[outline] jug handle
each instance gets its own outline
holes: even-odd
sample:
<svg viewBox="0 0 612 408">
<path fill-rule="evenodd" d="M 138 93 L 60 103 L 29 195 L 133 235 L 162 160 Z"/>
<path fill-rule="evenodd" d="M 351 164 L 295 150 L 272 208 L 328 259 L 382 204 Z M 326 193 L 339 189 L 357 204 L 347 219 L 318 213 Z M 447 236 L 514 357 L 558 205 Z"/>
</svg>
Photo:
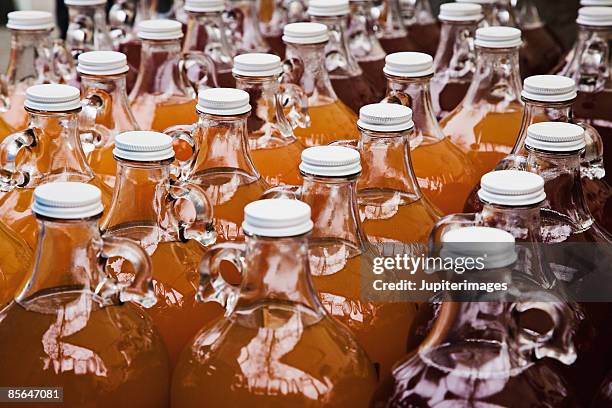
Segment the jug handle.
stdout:
<svg viewBox="0 0 612 408">
<path fill-rule="evenodd" d="M 125 283 L 119 282 L 108 275 L 103 280 L 96 288 L 95 293 L 101 295 L 104 299 L 109 300 L 113 303 L 118 294 L 119 302 L 125 302 L 132 301 L 146 308 L 154 306 L 157 300 L 153 288 L 151 259 L 147 253 L 136 243 L 130 239 L 117 237 L 104 237 L 102 250 L 100 255 L 101 263 L 105 266 L 109 258 L 121 257 L 130 263 L 135 271 L 134 278 L 131 283 Z"/>
<path fill-rule="evenodd" d="M 0 192 L 8 192 L 18 187 L 22 187 L 28 184 L 29 180 L 29 175 L 26 171 L 18 170 L 16 162 L 17 156 L 23 151 L 28 151 L 37 144 L 37 139 L 34 128 L 30 127 L 23 131 L 15 133 L 8 136 L 0 143 Z"/>
<path fill-rule="evenodd" d="M 301 197 L 301 186 L 289 185 L 283 185 L 274 187 L 267 190 L 261 195 L 260 199 L 292 199 L 299 200 Z"/>
<path fill-rule="evenodd" d="M 74 63 L 75 59 L 71 53 L 67 48 L 64 41 L 61 39 L 55 39 L 53 43 L 53 55 L 57 70 L 64 83 L 73 83 L 76 79 L 76 69 Z"/>
<path fill-rule="evenodd" d="M 216 242 L 217 235 L 214 228 L 213 207 L 205 193 L 199 186 L 185 181 L 171 181 L 168 191 L 167 201 L 167 205 L 177 224 L 180 239 L 184 242 L 191 240 L 195 240 L 203 246 L 208 247 Z M 187 200 L 193 206 L 194 212 L 189 218 L 182 215 L 180 208 L 181 201 Z"/>
<path fill-rule="evenodd" d="M 10 108 L 9 90 L 8 79 L 4 73 L 0 75 L 0 112 L 7 112 Z"/>
<path fill-rule="evenodd" d="M 102 146 L 103 138 L 99 131 L 96 130 L 96 121 L 99 111 L 104 108 L 104 102 L 107 97 L 103 94 L 99 94 L 95 92 L 91 92 L 81 100 L 82 111 L 79 115 L 79 129 L 81 144 L 83 145 L 91 145 L 94 149 Z"/>
<path fill-rule="evenodd" d="M 216 71 L 213 60 L 207 55 L 200 51 L 187 51 L 182 53 L 182 56 L 179 62 L 179 66 L 180 74 L 184 81 L 192 88 L 196 95 L 200 89 L 214 88 L 218 86 Z M 199 68 L 198 72 L 204 72 L 195 79 L 190 78 L 190 70 L 192 66 L 196 66 Z"/>
<path fill-rule="evenodd" d="M 176 161 L 179 165 L 175 167 L 179 175 L 188 170 L 197 153 L 198 146 L 196 140 L 193 136 L 193 134 L 197 128 L 197 125 L 175 125 L 164 130 L 163 133 L 171 137 L 173 141 Z M 182 153 L 182 147 L 186 143 L 191 151 L 190 157 L 185 157 Z"/>
<path fill-rule="evenodd" d="M 280 92 L 277 97 L 279 102 L 278 105 L 285 115 L 293 129 L 299 128 L 306 128 L 310 127 L 311 123 L 308 106 L 308 98 L 307 96 L 300 86 L 289 83 L 280 83 L 279 88 Z"/>
<path fill-rule="evenodd" d="M 475 226 L 479 224 L 478 214 L 470 213 L 460 213 L 458 214 L 453 214 L 445 216 L 438 220 L 433 226 L 428 239 L 428 253 L 433 255 L 438 253 L 440 248 L 439 247 L 442 242 L 442 237 L 448 230 L 470 226 Z"/>
<path fill-rule="evenodd" d="M 234 286 L 225 281 L 220 272 L 221 261 L 227 261 L 236 267 L 242 276 L 244 276 L 245 266 L 245 256 L 246 246 L 242 243 L 233 243 L 227 242 L 214 245 L 205 253 L 199 265 L 200 283 L 196 297 L 199 302 L 214 302 L 218 303 L 225 308 L 225 316 L 230 315 L 236 303 L 240 290 L 237 286 Z"/>
<path fill-rule="evenodd" d="M 436 318 L 434 325 L 423 341 L 419 346 L 419 351 L 424 351 L 432 349 L 440 345 L 444 340 L 453 326 L 453 323 L 457 318 L 460 312 L 460 307 L 457 302 L 445 301 L 441 303 L 439 312 Z"/>
</svg>

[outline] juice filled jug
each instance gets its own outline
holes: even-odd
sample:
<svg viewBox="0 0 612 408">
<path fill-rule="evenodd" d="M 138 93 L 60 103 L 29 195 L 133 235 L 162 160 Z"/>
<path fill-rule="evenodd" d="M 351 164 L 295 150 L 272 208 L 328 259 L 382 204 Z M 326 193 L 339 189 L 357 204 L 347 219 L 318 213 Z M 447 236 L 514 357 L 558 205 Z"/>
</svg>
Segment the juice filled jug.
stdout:
<svg viewBox="0 0 612 408">
<path fill-rule="evenodd" d="M 440 216 L 439 210 L 433 206 L 421 191 L 412 166 L 410 147 L 414 126 L 411 109 L 402 105 L 381 103 L 366 106 L 361 109 L 358 125 L 362 135 L 357 144 L 361 155 L 362 173 L 357 185 L 360 214 L 364 230 L 371 242 L 379 244 L 386 243 L 398 243 L 419 248 L 426 242 L 430 229 Z"/>
<path fill-rule="evenodd" d="M 184 52 L 195 51 L 203 52 L 211 58 L 214 64 L 216 77 L 220 87 L 235 87 L 235 82 L 231 72 L 232 66 L 232 59 L 236 51 L 235 44 L 228 35 L 227 29 L 223 17 L 223 12 L 225 8 L 225 4 L 223 0 L 187 0 L 185 4 L 185 10 L 187 14 L 187 29 L 183 46 Z"/>
<path fill-rule="evenodd" d="M 106 18 L 106 0 L 65 0 L 65 4 L 68 10 L 68 18 L 69 22 L 66 34 L 66 45 L 70 51 L 75 61 L 81 53 L 89 51 L 102 50 L 115 50 Z"/>
<path fill-rule="evenodd" d="M 479 23 L 483 17 L 483 9 L 479 4 L 460 3 L 447 3 L 440 6 L 441 37 L 434 59 L 434 74 L 430 84 L 434 112 L 439 121 L 456 108 L 466 95 L 476 69 L 476 57 L 474 47 L 475 32 Z"/>
<path fill-rule="evenodd" d="M 59 83 L 68 80 L 74 76 L 72 59 L 65 49 L 58 41 L 53 39 L 52 32 L 55 26 L 52 13 L 40 11 L 16 11 L 7 14 L 8 20 L 7 27 L 11 33 L 10 54 L 5 75 L 0 78 L 0 140 L 14 132 L 24 130 L 27 126 L 27 112 L 23 109 L 26 89 L 30 86 L 37 84 L 50 83 Z"/>
<path fill-rule="evenodd" d="M 242 240 L 244 236 L 241 227 L 243 219 L 243 208 L 249 203 L 258 199 L 265 190 L 269 187 L 256 168 L 250 153 L 248 137 L 247 122 L 251 112 L 248 93 L 242 90 L 227 88 L 213 88 L 199 92 L 197 109 L 199 117 L 197 123 L 191 126 L 176 126 L 165 131 L 176 140 L 184 140 L 194 149 L 191 158 L 183 162 L 183 177 L 204 190 L 213 207 L 214 222 L 218 242 Z"/>
<path fill-rule="evenodd" d="M 31 249 L 25 241 L 21 239 L 18 235 L 2 222 L 0 222 L 0 251 L 4 255 L 0 263 L 0 280 L 2 284 L 0 287 L 0 311 L 13 300 L 16 291 L 19 287 L 27 273 L 27 271 L 33 258 L 33 254 Z"/>
<path fill-rule="evenodd" d="M 175 371 L 172 387 L 172 405 L 177 408 L 207 405 L 214 406 L 289 407 L 367 407 L 376 383 L 374 367 L 347 328 L 333 320 L 325 311 L 313 289 L 308 260 L 308 234 L 313 227 L 309 206 L 297 200 L 276 199 L 257 201 L 246 206 L 243 227 L 246 235 L 245 244 L 221 244 L 213 246 L 204 257 L 200 269 L 202 278 L 201 291 L 212 286 L 218 292 L 206 298 L 228 304 L 228 315 L 201 331 L 185 350 Z M 242 282 L 239 288 L 222 283 L 217 266 L 224 260 L 237 263 L 242 272 Z"/>
<path fill-rule="evenodd" d="M 279 78 L 282 72 L 282 65 L 279 57 L 272 54 L 260 54 L 254 53 L 235 56 L 233 72 L 236 79 L 237 88 L 248 92 L 250 97 L 251 113 L 247 121 L 249 149 L 255 166 L 268 184 L 274 186 L 281 184 L 301 184 L 301 178 L 299 172 L 300 155 L 305 146 L 296 137 L 293 132 L 294 122 L 286 117 L 283 108 L 283 95 L 289 93 L 296 96 L 298 101 L 305 100 L 303 93 L 297 86 L 290 84 L 279 84 Z M 302 107 L 299 111 L 305 111 L 306 107 Z"/>
<path fill-rule="evenodd" d="M 474 166 L 463 151 L 453 145 L 449 137 L 444 135 L 433 112 L 429 85 L 433 72 L 433 61 L 430 55 L 414 52 L 389 54 L 386 59 L 385 74 L 388 80 L 387 95 L 384 102 L 404 105 L 412 109 L 412 119 L 415 124 L 411 140 L 411 156 L 413 168 L 421 190 L 430 201 L 446 214 L 460 211 L 468 195 L 477 181 Z"/>
<path fill-rule="evenodd" d="M 197 303 L 195 297 L 198 280 L 198 265 L 208 245 L 213 244 L 216 238 L 212 221 L 212 210 L 204 192 L 195 186 L 172 178 L 174 153 L 171 138 L 165 134 L 147 131 L 121 133 L 116 139 L 114 153 L 117 163 L 117 180 L 109 210 L 100 224 L 104 237 L 130 238 L 138 243 L 151 258 L 153 285 L 158 301 L 155 305 L 147 310 L 167 346 L 171 363 L 175 364 L 181 350 L 200 328 L 223 313 L 218 305 Z M 117 264 L 116 273 L 131 277 L 131 271 Z M 195 213 L 192 220 L 182 214 L 188 204 Z"/>
<path fill-rule="evenodd" d="M 183 34 L 180 22 L 169 20 L 146 20 L 139 25 L 138 35 L 143 42 L 142 46 L 141 63 L 136 83 L 129 96 L 130 106 L 141 128 L 161 131 L 173 125 L 196 122 L 197 118 L 195 111 L 197 86 L 216 85 L 213 61 L 202 53 L 193 53 L 185 54 L 181 53 L 181 40 Z M 189 79 L 187 68 L 196 64 L 204 73 L 197 85 Z"/>
<path fill-rule="evenodd" d="M 237 54 L 257 52 L 260 53 L 266 53 L 271 50 L 270 46 L 267 44 L 260 30 L 258 16 L 256 6 L 256 0 L 227 0 L 227 9 L 225 14 L 226 28 L 234 46 Z"/>
<path fill-rule="evenodd" d="M 110 188 L 114 187 L 116 168 L 115 161 L 113 157 L 114 139 L 120 133 L 127 131 L 139 130 L 139 126 L 130 108 L 126 90 L 126 76 L 129 68 L 125 54 L 113 51 L 91 51 L 79 55 L 77 70 L 81 77 L 82 95 L 82 110 L 79 120 L 79 130 L 83 147 L 87 155 L 87 161 L 96 175 Z"/>
<path fill-rule="evenodd" d="M 434 56 L 440 39 L 440 27 L 433 14 L 429 0 L 399 0 L 402 17 L 408 32 L 408 36 L 417 48 L 411 51 L 416 51 L 426 53 Z"/>
<path fill-rule="evenodd" d="M 386 54 L 381 45 L 376 35 L 375 29 L 377 23 L 373 19 L 372 12 L 373 2 L 369 0 L 350 1 L 350 12 L 348 28 L 346 32 L 350 51 L 352 55 L 357 61 L 367 79 L 377 90 L 382 89 L 386 86 L 386 80 L 383 73 L 384 61 Z"/>
<path fill-rule="evenodd" d="M 493 169 L 499 161 L 510 152 L 515 143 L 520 127 L 523 107 L 520 100 L 521 84 L 518 69 L 518 50 L 521 43 L 520 30 L 509 27 L 486 27 L 477 30 L 475 43 L 477 55 L 477 65 L 475 74 L 467 94 L 460 104 L 440 122 L 445 135 L 449 135 L 454 144 L 467 154 L 474 164 L 478 178 Z"/>
<path fill-rule="evenodd" d="M 7 137 L 0 145 L 0 192 L 0 218 L 33 248 L 37 241 L 38 227 L 31 211 L 32 195 L 34 188 L 41 184 L 56 181 L 75 181 L 89 183 L 101 189 L 104 204 L 110 201 L 111 192 L 95 174 L 88 165 L 82 147 L 78 127 L 78 116 L 81 110 L 79 89 L 66 85 L 48 84 L 31 86 L 26 92 L 25 108 L 28 113 L 29 127 L 22 132 L 15 133 Z"/>
<path fill-rule="evenodd" d="M 329 31 L 329 40 L 325 47 L 325 66 L 337 97 L 356 113 L 362 106 L 379 101 L 382 96 L 382 89 L 376 89 L 364 75 L 363 71 L 350 51 L 346 30 L 350 9 L 348 0 L 311 0 L 309 4 L 308 13 L 312 22 L 325 24 Z"/>
<path fill-rule="evenodd" d="M 358 132 L 355 123 L 357 118 L 355 113 L 338 98 L 333 88 L 326 69 L 325 60 L 325 47 L 329 37 L 328 30 L 325 25 L 316 23 L 293 23 L 285 26 L 283 39 L 287 45 L 286 55 L 287 59 L 285 63 L 286 71 L 283 77 L 283 81 L 299 85 L 304 91 L 308 97 L 308 106 L 309 118 L 295 130 L 295 134 L 305 146 L 325 145 L 337 140 L 346 139 L 358 139 Z"/>
<path fill-rule="evenodd" d="M 382 15 L 380 17 L 380 30 L 379 39 L 382 46 L 387 53 L 391 53 L 407 51 L 416 51 L 418 47 L 411 37 L 408 36 L 408 30 L 405 25 L 401 14 L 401 10 L 399 0 L 386 0 L 384 4 Z"/>
<path fill-rule="evenodd" d="M 170 378 L 167 353 L 159 334 L 140 306 L 149 307 L 156 302 L 151 288 L 150 260 L 142 249 L 129 240 L 101 238 L 97 222 L 103 210 L 100 191 L 93 186 L 74 182 L 53 182 L 36 187 L 32 210 L 36 215 L 40 233 L 35 256 L 38 261 L 30 266 L 29 275 L 12 303 L 0 313 L 0 352 L 3 368 L 0 372 L 0 385 L 14 387 L 63 387 L 63 405 L 71 407 L 98 406 L 132 407 L 168 407 Z M 135 274 L 133 281 L 121 282 L 108 272 L 107 261 L 110 257 L 120 257 L 132 264 Z M 41 405 L 32 403 L 29 407 Z"/>
</svg>

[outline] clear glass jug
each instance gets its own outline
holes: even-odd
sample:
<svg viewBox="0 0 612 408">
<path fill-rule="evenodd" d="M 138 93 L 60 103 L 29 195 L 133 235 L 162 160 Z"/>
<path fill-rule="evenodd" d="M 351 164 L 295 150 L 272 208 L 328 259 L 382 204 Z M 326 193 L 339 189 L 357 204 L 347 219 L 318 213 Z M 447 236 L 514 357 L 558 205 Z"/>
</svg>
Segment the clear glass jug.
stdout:
<svg viewBox="0 0 612 408">
<path fill-rule="evenodd" d="M 81 53 L 90 51 L 103 50 L 114 50 L 115 46 L 111 37 L 106 18 L 106 0 L 65 0 L 65 4 L 68 9 L 68 16 L 69 22 L 66 34 L 66 45 L 72 54 L 75 61 Z"/>
</svg>

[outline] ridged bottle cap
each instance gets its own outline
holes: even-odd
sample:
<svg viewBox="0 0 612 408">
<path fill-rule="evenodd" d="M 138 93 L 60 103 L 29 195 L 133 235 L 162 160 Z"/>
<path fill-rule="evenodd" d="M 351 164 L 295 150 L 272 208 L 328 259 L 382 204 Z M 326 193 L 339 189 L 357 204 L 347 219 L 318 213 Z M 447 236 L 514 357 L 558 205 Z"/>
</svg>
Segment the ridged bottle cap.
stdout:
<svg viewBox="0 0 612 408">
<path fill-rule="evenodd" d="M 412 110 L 405 106 L 397 104 L 378 103 L 363 106 L 359 112 L 359 118 L 357 125 L 362 129 L 381 132 L 396 132 L 410 130 L 415 126 L 412 120 Z"/>
<path fill-rule="evenodd" d="M 169 40 L 183 38 L 182 25 L 179 21 L 164 19 L 154 19 L 152 20 L 147 20 L 140 22 L 137 29 L 139 38 L 149 40 Z"/>
<path fill-rule="evenodd" d="M 304 44 L 316 44 L 326 42 L 329 40 L 329 35 L 327 26 L 319 23 L 301 22 L 297 23 L 293 23 L 285 25 L 282 39 L 285 43 Z"/>
<path fill-rule="evenodd" d="M 496 228 L 476 226 L 453 229 L 445 233 L 442 237 L 442 248 L 440 254 L 441 258 L 449 258 L 453 259 L 464 258 L 480 258 L 485 269 L 493 269 L 505 267 L 513 264 L 517 259 L 514 237 L 506 231 Z"/>
<path fill-rule="evenodd" d="M 249 103 L 249 94 L 245 91 L 233 88 L 210 88 L 198 92 L 198 103 L 196 107 L 198 112 L 215 115 L 228 116 L 244 114 L 250 111 L 251 107 Z"/>
<path fill-rule="evenodd" d="M 70 6 L 89 6 L 106 5 L 107 1 L 105 0 L 64 0 L 65 5 Z"/>
<path fill-rule="evenodd" d="M 301 201 L 292 199 L 267 199 L 252 202 L 245 206 L 244 211 L 244 220 L 242 224 L 243 231 L 248 234 L 269 237 L 290 237 L 304 234 L 312 230 L 313 224 L 311 217 L 311 209 L 309 205 Z"/>
<path fill-rule="evenodd" d="M 277 55 L 264 53 L 247 53 L 234 57 L 232 70 L 233 74 L 248 77 L 260 77 L 280 75 L 283 71 L 281 59 Z"/>
<path fill-rule="evenodd" d="M 96 187 L 88 184 L 76 182 L 55 182 L 41 185 L 34 189 L 34 201 L 32 206 L 32 210 L 35 214 L 51 218 L 60 219 L 77 219 L 93 217 L 102 213 L 104 209 L 101 199 L 101 191 Z"/>
<path fill-rule="evenodd" d="M 310 0 L 308 8 L 307 13 L 312 16 L 319 16 L 323 17 L 328 16 L 343 16 L 349 14 L 350 10 L 349 0 Z"/>
<path fill-rule="evenodd" d="M 7 14 L 8 21 L 6 25 L 7 28 L 17 30 L 42 30 L 53 29 L 55 26 L 53 15 L 51 13 L 44 11 L 14 11 Z"/>
<path fill-rule="evenodd" d="M 427 76 L 434 73 L 433 64 L 433 58 L 428 54 L 417 52 L 398 52 L 386 56 L 383 71 L 386 74 L 401 77 L 418 77 Z"/>
<path fill-rule="evenodd" d="M 521 37 L 521 31 L 517 28 L 501 26 L 490 27 L 484 27 L 476 30 L 475 45 L 486 48 L 508 48 L 517 47 L 522 44 Z"/>
<path fill-rule="evenodd" d="M 479 21 L 484 18 L 481 5 L 473 3 L 445 3 L 440 6 L 439 20 L 452 21 Z"/>
<path fill-rule="evenodd" d="M 584 130 L 581 126 L 575 124 L 563 122 L 541 122 L 530 125 L 527 130 L 527 136 L 525 145 L 529 148 L 550 152 L 574 152 L 582 149 L 586 146 Z"/>
<path fill-rule="evenodd" d="M 191 12 L 219 12 L 224 11 L 225 7 L 224 0 L 185 0 L 184 10 Z"/>
<path fill-rule="evenodd" d="M 484 4 L 487 5 L 494 4 L 498 1 L 496 0 L 455 0 L 457 4 L 458 3 L 470 3 L 482 5 Z"/>
<path fill-rule="evenodd" d="M 60 84 L 42 84 L 29 87 L 26 91 L 26 99 L 24 105 L 29 108 L 34 110 L 54 112 L 69 111 L 81 108 L 80 97 L 80 93 L 79 89 L 68 85 Z"/>
<path fill-rule="evenodd" d="M 174 158 L 173 141 L 171 137 L 163 133 L 152 131 L 129 131 L 117 135 L 115 139 L 115 146 L 113 152 L 114 156 L 120 159 L 142 162 L 154 162 Z"/>
<path fill-rule="evenodd" d="M 536 101 L 547 102 L 561 102 L 573 100 L 577 97 L 577 92 L 574 80 L 568 77 L 557 75 L 538 75 L 529 77 L 524 80 L 523 89 L 521 94 L 524 98 Z"/>
<path fill-rule="evenodd" d="M 594 26 L 612 26 L 612 7 L 581 7 L 578 12 L 578 17 L 576 21 L 579 25 Z"/>
<path fill-rule="evenodd" d="M 302 151 L 301 158 L 300 171 L 307 174 L 326 177 L 341 177 L 355 175 L 361 172 L 360 153 L 356 150 L 351 148 L 339 146 L 317 146 L 308 148 Z"/>
<path fill-rule="evenodd" d="M 581 6 L 612 6 L 612 0 L 581 0 L 580 3 Z"/>
<path fill-rule="evenodd" d="M 78 56 L 78 60 L 77 71 L 82 74 L 97 75 L 115 75 L 127 72 L 129 68 L 127 61 L 126 55 L 122 53 L 114 51 L 91 51 L 83 53 Z"/>
<path fill-rule="evenodd" d="M 546 196 L 544 188 L 544 179 L 537 174 L 525 171 L 513 170 L 502 170 L 490 172 L 482 176 L 478 193 L 479 198 L 483 201 L 492 204 L 516 207 L 535 205 L 545 200 Z"/>
</svg>

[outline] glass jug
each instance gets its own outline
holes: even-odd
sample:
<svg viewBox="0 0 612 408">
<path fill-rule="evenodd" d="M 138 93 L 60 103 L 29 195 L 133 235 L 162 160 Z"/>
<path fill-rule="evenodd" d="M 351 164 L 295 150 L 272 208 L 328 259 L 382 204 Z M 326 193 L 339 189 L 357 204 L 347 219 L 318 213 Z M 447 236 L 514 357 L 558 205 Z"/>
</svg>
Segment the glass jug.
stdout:
<svg viewBox="0 0 612 408">
<path fill-rule="evenodd" d="M 199 92 L 197 110 L 200 119 L 194 125 L 181 125 L 167 129 L 165 133 L 169 134 L 179 144 L 175 146 L 175 151 L 187 152 L 191 149 L 191 157 L 183 157 L 177 153 L 177 158 L 181 160 L 183 178 L 203 189 L 213 207 L 214 223 L 218 242 L 242 240 L 244 235 L 241 227 L 243 219 L 243 208 L 249 203 L 258 199 L 269 187 L 256 168 L 250 154 L 247 122 L 251 112 L 248 92 L 231 88 L 213 88 Z"/>
<path fill-rule="evenodd" d="M 408 36 L 415 44 L 417 48 L 411 51 L 416 51 L 428 54 L 434 56 L 440 40 L 440 27 L 433 14 L 429 0 L 399 0 L 402 18 L 408 32 Z"/>
<path fill-rule="evenodd" d="M 282 72 L 282 65 L 279 57 L 272 54 L 261 54 L 254 53 L 240 55 L 234 58 L 234 65 L 233 72 L 236 79 L 236 87 L 249 93 L 251 109 L 251 113 L 247 121 L 247 127 L 249 135 L 249 150 L 255 166 L 269 185 L 274 186 L 281 184 L 301 184 L 299 170 L 300 156 L 304 146 L 296 137 L 293 132 L 293 128 L 299 125 L 293 118 L 293 114 L 307 116 L 306 98 L 301 89 L 294 84 L 279 84 L 279 78 Z M 283 108 L 283 101 L 291 97 L 296 101 L 297 111 L 288 113 L 289 118 L 286 117 Z"/>
<path fill-rule="evenodd" d="M 373 366 L 346 327 L 336 322 L 326 313 L 313 288 L 308 261 L 308 234 L 313 227 L 308 205 L 296 200 L 259 200 L 246 206 L 243 227 L 246 235 L 245 244 L 217 244 L 205 254 L 200 267 L 201 277 L 200 293 L 203 300 L 213 300 L 228 306 L 227 316 L 201 331 L 184 353 L 174 373 L 172 389 L 172 406 L 178 408 L 205 405 L 219 406 L 284 407 L 357 407 L 366 406 L 374 390 L 376 379 Z M 219 270 L 222 261 L 233 262 L 243 274 L 240 287 L 224 284 Z M 211 287 L 217 289 L 214 294 L 205 296 Z"/>
<path fill-rule="evenodd" d="M 109 210 L 101 222 L 101 228 L 104 237 L 128 238 L 137 242 L 151 257 L 153 287 L 159 301 L 147 311 L 162 336 L 167 347 L 172 365 L 176 363 L 180 352 L 190 339 L 207 323 L 222 314 L 218 305 L 197 303 L 195 297 L 198 281 L 197 276 L 198 264 L 208 245 L 214 243 L 216 237 L 212 223 L 212 209 L 204 192 L 196 186 L 178 180 L 172 175 L 176 172 L 172 165 L 174 154 L 171 138 L 165 134 L 148 131 L 122 132 L 116 139 L 114 154 L 117 161 L 117 180 Z M 118 263 L 113 263 L 113 270 L 121 276 L 131 276 L 131 271 Z M 190 209 L 195 214 L 186 214 Z"/>
<path fill-rule="evenodd" d="M 101 238 L 97 222 L 103 210 L 100 191 L 93 186 L 74 182 L 53 182 L 35 188 L 32 210 L 35 214 L 40 232 L 35 258 L 39 261 L 31 265 L 29 274 L 12 303 L 0 313 L 0 356 L 3 368 L 0 372 L 0 385 L 15 387 L 63 387 L 63 404 L 75 407 L 93 405 L 125 407 L 131 406 L 168 407 L 170 376 L 167 354 L 162 339 L 141 307 L 150 307 L 156 300 L 151 288 L 150 259 L 143 250 L 130 240 L 115 238 Z M 131 264 L 135 274 L 133 281 L 121 281 L 108 272 L 108 259 L 117 256 Z"/>
<path fill-rule="evenodd" d="M 441 38 L 434 59 L 434 75 L 431 80 L 431 93 L 434 112 L 439 121 L 446 116 L 459 105 L 467 93 L 476 69 L 476 57 L 474 47 L 474 37 L 479 21 L 483 19 L 482 8 L 479 4 L 446 3 L 440 6 Z"/>
<path fill-rule="evenodd" d="M 72 181 L 85 182 L 102 189 L 102 200 L 107 205 L 111 196 L 110 191 L 91 169 L 87 163 L 78 132 L 78 116 L 81 110 L 79 89 L 66 85 L 48 84 L 31 86 L 26 92 L 25 108 L 28 113 L 29 126 L 24 131 L 10 135 L 0 144 L 0 192 L 0 218 L 33 248 L 37 241 L 38 227 L 31 211 L 32 195 L 35 187 L 41 184 L 54 181 Z"/>
<path fill-rule="evenodd" d="M 197 89 L 211 85 L 216 86 L 216 79 L 214 65 L 211 59 L 202 53 L 195 52 L 181 53 L 182 26 L 179 22 L 171 20 L 148 20 L 142 22 L 139 26 L 138 36 L 143 40 L 141 62 L 136 83 L 129 96 L 130 106 L 141 128 L 161 131 L 173 125 L 196 122 L 197 118 L 195 111 Z M 190 67 L 196 67 L 203 73 L 197 83 L 189 78 L 188 72 Z"/>
<path fill-rule="evenodd" d="M 104 50 L 113 50 L 115 49 L 106 20 L 106 0 L 65 0 L 64 2 L 68 10 L 68 16 L 69 22 L 66 34 L 66 46 L 70 51 L 75 61 L 81 53 L 89 51 Z"/>
<path fill-rule="evenodd" d="M 405 52 L 387 55 L 385 73 L 388 82 L 386 98 L 382 102 L 399 104 L 412 108 L 412 119 L 415 124 L 415 129 L 411 137 L 411 160 L 421 191 L 445 214 L 459 212 L 477 180 L 474 168 L 467 155 L 452 143 L 449 137 L 444 135 L 433 112 L 429 85 L 433 72 L 433 61 L 431 56 L 422 53 Z"/>
<path fill-rule="evenodd" d="M 228 0 L 226 12 L 224 16 L 228 35 L 231 39 L 236 49 L 236 54 L 251 53 L 255 52 L 262 53 L 266 53 L 271 50 L 270 46 L 267 44 L 260 30 L 258 16 L 256 6 L 256 0 Z"/>
<path fill-rule="evenodd" d="M 337 140 L 358 138 L 358 132 L 355 124 L 357 119 L 356 114 L 338 98 L 333 88 L 327 72 L 325 61 L 325 47 L 329 37 L 328 30 L 325 25 L 316 23 L 293 23 L 285 26 L 283 39 L 287 45 L 285 67 L 285 72 L 281 79 L 285 83 L 291 83 L 301 86 L 308 98 L 308 110 L 309 116 L 294 130 L 296 135 L 305 146 L 325 145 Z"/>
<path fill-rule="evenodd" d="M 25 129 L 27 125 L 27 114 L 24 109 L 25 93 L 28 87 L 36 84 L 51 83 L 58 83 L 70 80 L 74 76 L 72 58 L 59 40 L 54 40 L 52 34 L 55 24 L 51 13 L 40 11 L 16 11 L 7 14 L 8 21 L 7 26 L 11 33 L 10 52 L 6 72 L 0 78 L 0 141 L 9 134 Z"/>
<path fill-rule="evenodd" d="M 467 154 L 475 166 L 477 178 L 494 169 L 498 162 L 510 152 L 515 143 L 520 127 L 523 108 L 520 98 L 521 82 L 518 70 L 518 50 L 521 43 L 520 30 L 509 27 L 486 27 L 477 30 L 475 43 L 477 54 L 477 65 L 475 75 L 464 99 L 449 115 L 442 119 L 441 124 L 445 135 L 449 135 L 454 144 Z"/>
<path fill-rule="evenodd" d="M 125 54 L 113 51 L 91 51 L 79 55 L 77 70 L 81 76 L 82 96 L 82 109 L 79 119 L 79 130 L 83 147 L 87 156 L 87 160 L 93 171 L 111 190 L 114 186 L 116 169 L 115 161 L 113 157 L 114 139 L 120 133 L 140 129 L 130 108 L 126 91 L 126 76 L 129 68 Z"/>
<path fill-rule="evenodd" d="M 401 14 L 401 10 L 399 0 L 386 0 L 380 18 L 380 29 L 379 40 L 384 50 L 388 53 L 393 53 L 407 51 L 415 51 L 419 48 L 412 38 L 408 36 L 408 30 L 405 25 Z"/>
<path fill-rule="evenodd" d="M 325 65 L 334 90 L 339 99 L 356 113 L 364 105 L 377 102 L 382 98 L 382 90 L 374 87 L 365 77 L 361 68 L 351 53 L 346 32 L 350 9 L 348 0 L 310 0 L 308 11 L 311 21 L 327 25 L 329 39 L 325 47 Z"/>
</svg>

